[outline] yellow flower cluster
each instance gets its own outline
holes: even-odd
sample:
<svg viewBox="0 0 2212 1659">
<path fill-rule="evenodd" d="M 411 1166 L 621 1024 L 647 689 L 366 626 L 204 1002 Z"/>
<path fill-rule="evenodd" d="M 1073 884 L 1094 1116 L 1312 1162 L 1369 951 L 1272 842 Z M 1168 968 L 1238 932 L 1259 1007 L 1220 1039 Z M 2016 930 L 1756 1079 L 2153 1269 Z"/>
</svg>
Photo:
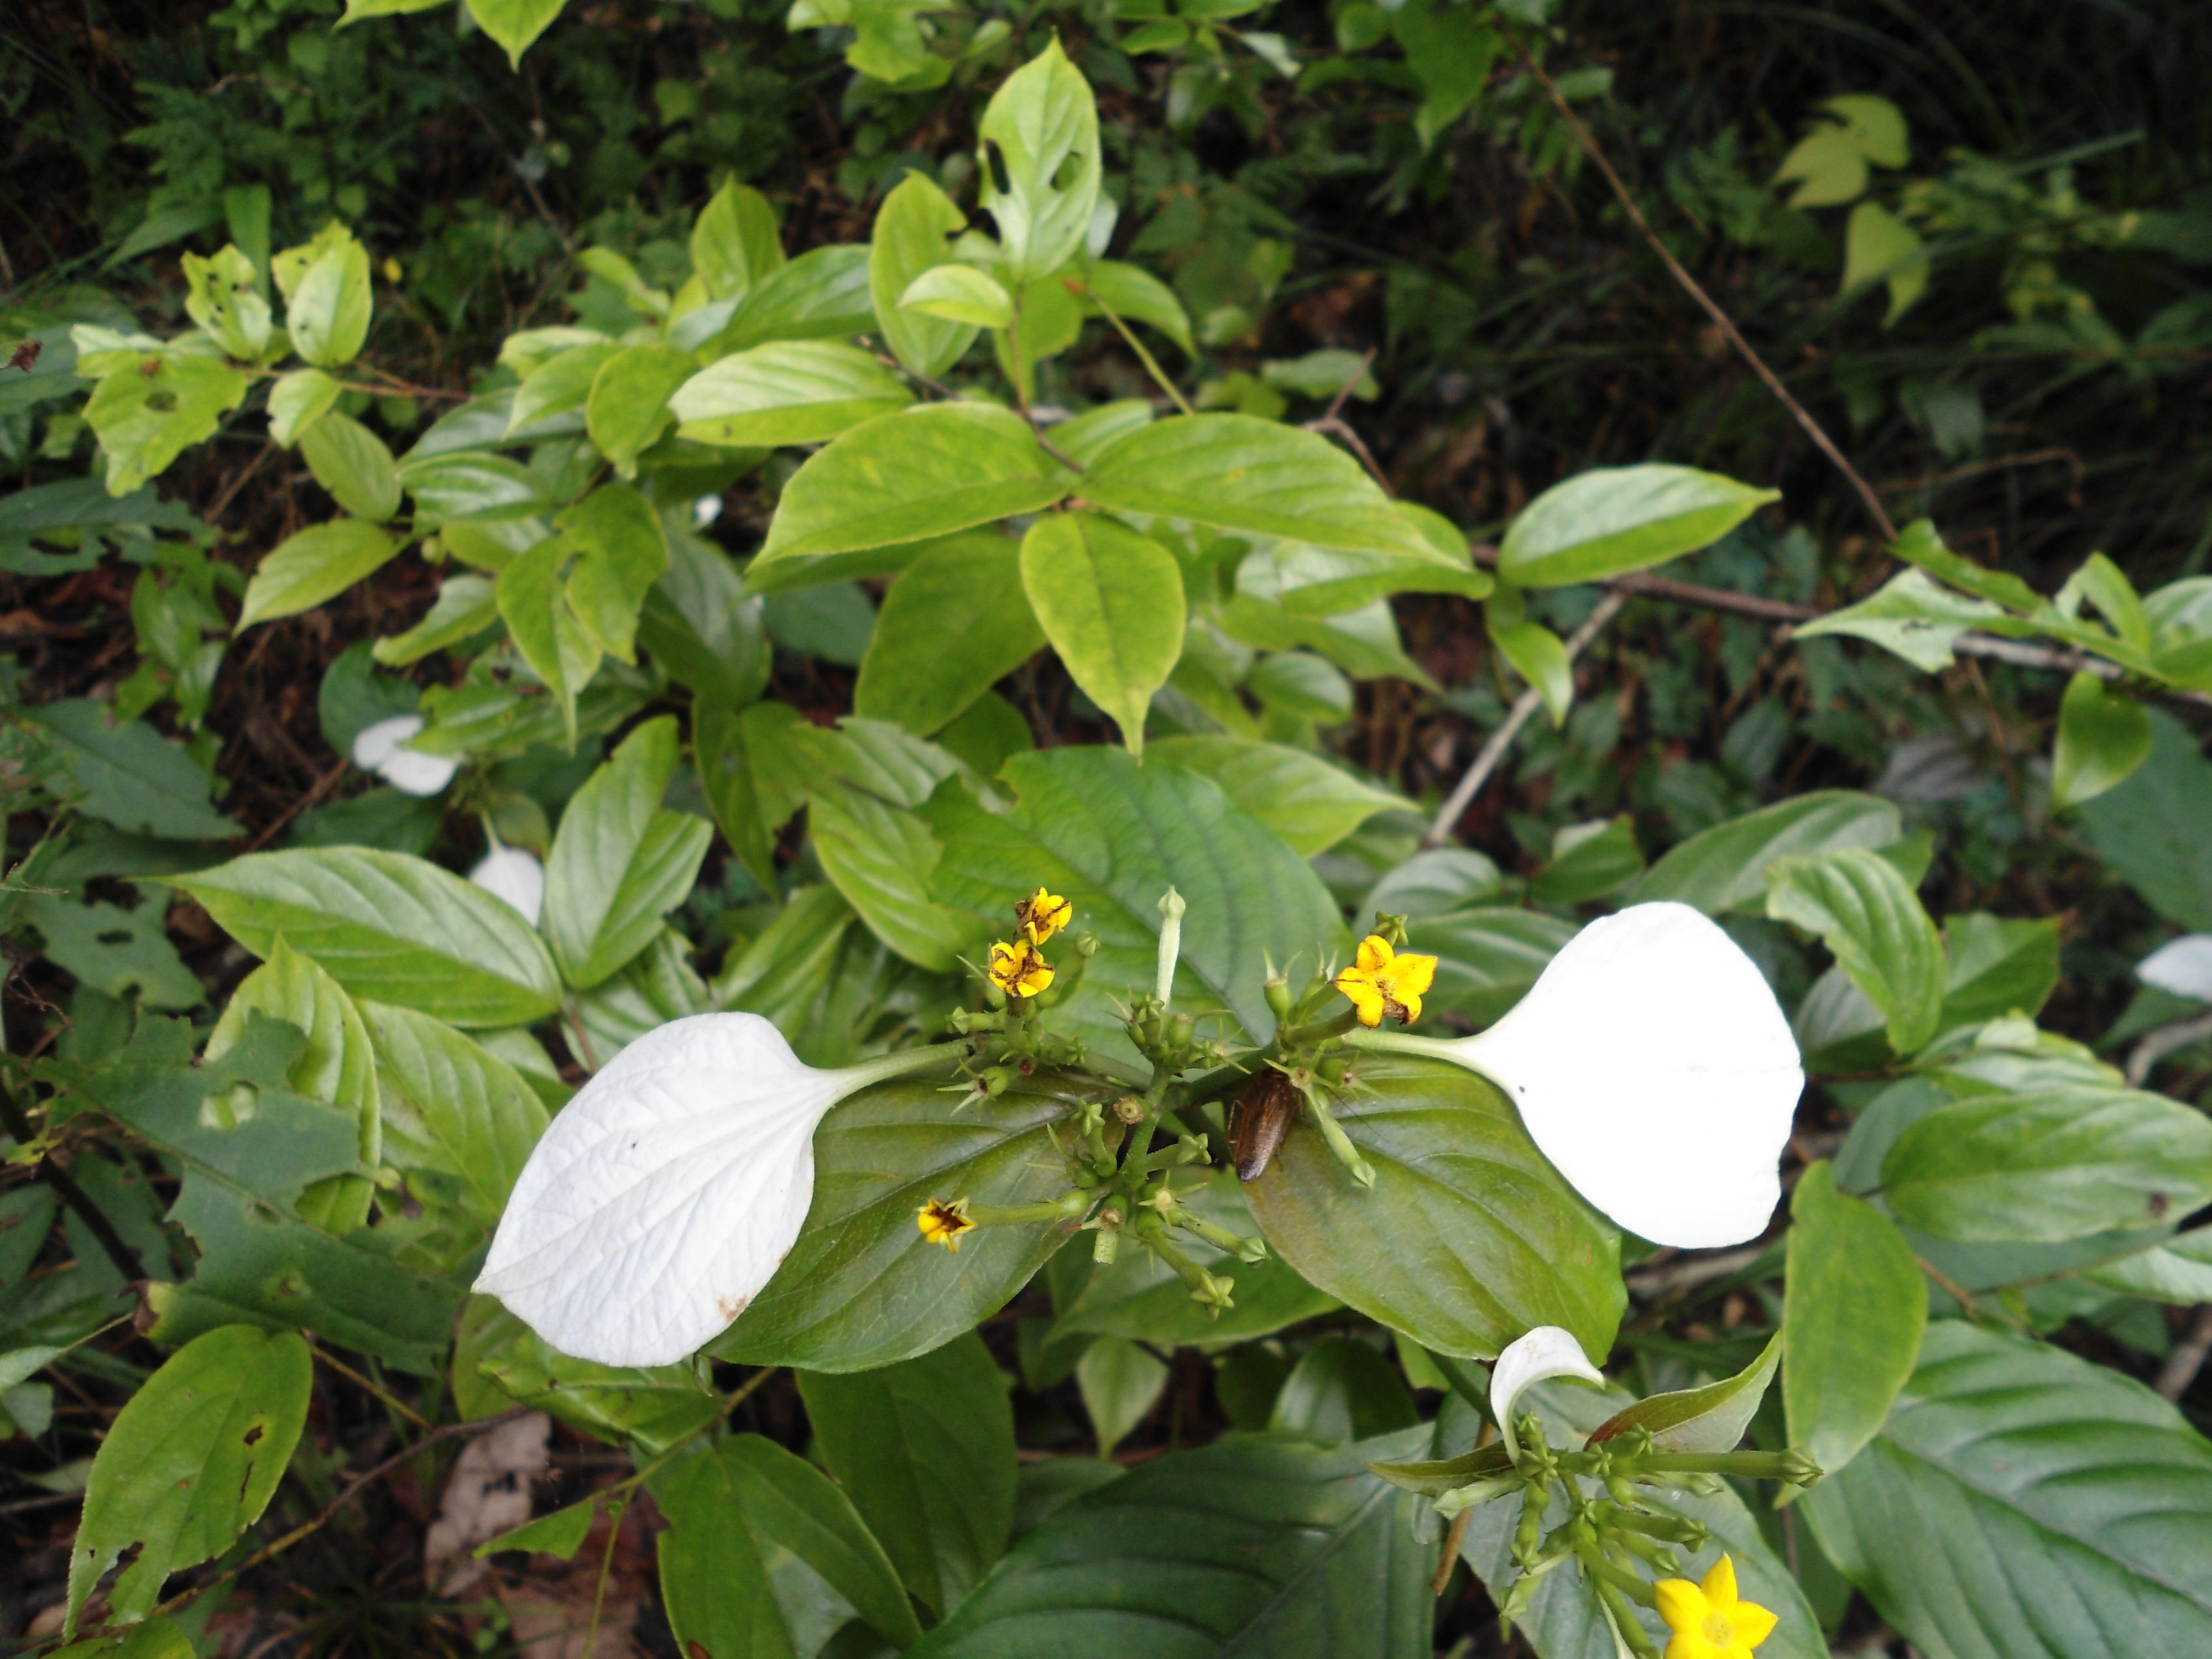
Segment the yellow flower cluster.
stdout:
<svg viewBox="0 0 2212 1659">
<path fill-rule="evenodd" d="M 926 1241 L 941 1245 L 950 1253 L 957 1254 L 962 1237 L 976 1224 L 969 1216 L 969 1200 L 962 1198 L 948 1201 L 933 1199 L 919 1209 L 917 1226 Z"/>
<path fill-rule="evenodd" d="M 1674 1634 L 1664 1659 L 1752 1659 L 1753 1651 L 1776 1629 L 1778 1615 L 1758 1604 L 1740 1599 L 1732 1559 L 1723 1554 L 1699 1585 L 1683 1579 L 1667 1579 L 1655 1585 L 1658 1611 Z"/>
<path fill-rule="evenodd" d="M 1341 971 L 1333 982 L 1352 1003 L 1361 1024 L 1370 1028 L 1378 1026 L 1386 1015 L 1404 1025 L 1419 1018 L 1423 995 L 1431 988 L 1437 964 L 1437 956 L 1396 951 L 1389 942 L 1379 935 L 1370 935 L 1359 945 L 1355 963 Z"/>
<path fill-rule="evenodd" d="M 991 948 L 987 970 L 990 981 L 1009 997 L 1031 998 L 1051 987 L 1055 973 L 1039 947 L 1067 926 L 1073 916 L 1072 902 L 1041 886 L 1031 896 L 1018 902 L 1014 908 L 1021 933 L 1014 940 L 994 943 Z"/>
</svg>

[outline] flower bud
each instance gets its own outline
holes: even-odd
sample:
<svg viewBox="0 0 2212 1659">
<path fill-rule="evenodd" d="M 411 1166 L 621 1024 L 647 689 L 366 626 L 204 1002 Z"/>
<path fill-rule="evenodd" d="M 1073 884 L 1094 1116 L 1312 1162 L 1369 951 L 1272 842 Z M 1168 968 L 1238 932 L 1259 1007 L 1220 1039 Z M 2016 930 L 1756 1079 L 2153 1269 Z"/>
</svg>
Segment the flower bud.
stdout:
<svg viewBox="0 0 2212 1659">
<path fill-rule="evenodd" d="M 1113 1103 L 1112 1110 L 1122 1123 L 1133 1126 L 1141 1121 L 1147 1114 L 1148 1109 L 1145 1102 L 1135 1096 L 1124 1096 Z"/>
<path fill-rule="evenodd" d="M 1158 945 L 1156 994 L 1163 1006 L 1170 1000 L 1174 975 L 1179 954 L 1182 920 L 1186 911 L 1186 903 L 1172 885 L 1160 901 L 1158 908 L 1163 921 Z"/>
</svg>

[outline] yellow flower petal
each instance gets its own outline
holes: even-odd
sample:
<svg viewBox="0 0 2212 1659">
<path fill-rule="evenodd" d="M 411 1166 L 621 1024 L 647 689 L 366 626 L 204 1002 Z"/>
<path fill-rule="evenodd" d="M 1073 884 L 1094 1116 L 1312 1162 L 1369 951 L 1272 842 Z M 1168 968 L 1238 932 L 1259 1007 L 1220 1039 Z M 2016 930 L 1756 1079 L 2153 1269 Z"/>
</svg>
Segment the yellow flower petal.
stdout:
<svg viewBox="0 0 2212 1659">
<path fill-rule="evenodd" d="M 1419 998 L 1431 988 L 1438 961 L 1436 956 L 1402 952 L 1396 954 L 1392 963 L 1392 980 L 1398 989 L 1401 1000 L 1407 1002 L 1409 1007 L 1415 1006 Z"/>
<path fill-rule="evenodd" d="M 1738 1644 L 1747 1651 L 1756 1648 L 1771 1634 L 1779 1621 L 1775 1613 L 1758 1604 L 1740 1601 L 1729 1613 Z"/>
<path fill-rule="evenodd" d="M 1655 1589 L 1657 1610 L 1670 1629 L 1679 1634 L 1698 1634 L 1709 1606 L 1705 1595 L 1698 1586 L 1685 1579 L 1667 1579 L 1656 1583 Z"/>
<path fill-rule="evenodd" d="M 1735 1572 L 1731 1556 L 1723 1553 L 1705 1576 L 1702 1588 L 1705 1599 L 1717 1610 L 1724 1612 L 1735 1607 L 1739 1598 Z"/>
<path fill-rule="evenodd" d="M 917 1214 L 917 1227 L 926 1241 L 941 1245 L 951 1253 L 957 1254 L 962 1236 L 975 1225 L 968 1217 L 968 1200 L 963 1198 L 948 1202 L 933 1198 L 920 1208 Z"/>
<path fill-rule="evenodd" d="M 1700 1632 L 1682 1632 L 1673 1637 L 1665 1650 L 1664 1659 L 1732 1659 L 1729 1656 L 1715 1649 Z"/>
<path fill-rule="evenodd" d="M 1041 885 L 1030 897 L 1016 903 L 1016 914 L 1030 942 L 1041 945 L 1071 922 L 1073 910 L 1070 901 Z"/>
<path fill-rule="evenodd" d="M 1378 935 L 1370 935 L 1362 940 L 1358 949 L 1356 962 L 1358 969 L 1368 974 L 1379 974 L 1389 968 L 1394 954 L 1393 948 L 1388 941 Z"/>
<path fill-rule="evenodd" d="M 1385 999 L 1382 992 L 1357 969 L 1347 969 L 1339 975 L 1334 982 L 1336 988 L 1351 1000 L 1362 1024 L 1371 1028 L 1380 1025 L 1385 1011 Z"/>
</svg>

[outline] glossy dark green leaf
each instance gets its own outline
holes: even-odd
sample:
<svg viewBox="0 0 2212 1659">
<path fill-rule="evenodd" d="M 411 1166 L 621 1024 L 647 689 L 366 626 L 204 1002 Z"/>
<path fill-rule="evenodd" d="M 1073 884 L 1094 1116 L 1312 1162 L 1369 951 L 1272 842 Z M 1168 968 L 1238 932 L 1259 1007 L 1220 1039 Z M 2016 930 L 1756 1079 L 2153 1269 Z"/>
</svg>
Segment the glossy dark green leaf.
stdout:
<svg viewBox="0 0 2212 1659">
<path fill-rule="evenodd" d="M 1424 1006 L 1439 1014 L 1455 1014 L 1477 1025 L 1492 1024 L 1524 996 L 1549 962 L 1577 931 L 1573 922 L 1540 911 L 1479 907 L 1418 921 L 1412 939 L 1418 951 L 1439 956 L 1435 981 Z M 1371 911 L 1359 918 L 1364 924 L 1372 921 Z"/>
<path fill-rule="evenodd" d="M 1373 1189 L 1358 1188 L 1303 1111 L 1265 1174 L 1244 1190 L 1270 1243 L 1312 1284 L 1437 1352 L 1488 1358 L 1535 1325 L 1564 1326 L 1591 1355 L 1608 1352 L 1626 1297 L 1619 1275 L 1619 1234 L 1577 1197 L 1536 1150 L 1505 1097 L 1474 1073 L 1431 1062 L 1373 1055 L 1359 1062 L 1360 1088 L 1342 1098 L 1335 1115 L 1377 1176 Z"/>
<path fill-rule="evenodd" d="M 1714 543 L 1764 504 L 1779 499 L 1779 491 L 1750 487 L 1723 476 L 1680 466 L 1649 463 L 1635 466 L 1592 469 L 1550 489 L 1521 512 L 1499 546 L 1500 577 L 1524 588 L 1574 584 L 1645 568 Z"/>
<path fill-rule="evenodd" d="M 937 732 L 1042 647 L 1046 635 L 1022 588 L 1019 542 L 992 531 L 949 538 L 931 546 L 905 568 L 884 600 L 854 690 L 853 708 L 862 716 L 891 720 L 922 736 Z"/>
<path fill-rule="evenodd" d="M 1352 1337 L 1334 1336 L 1316 1344 L 1297 1361 L 1273 1404 L 1271 1428 L 1326 1444 L 1340 1444 L 1402 1430 L 1418 1421 L 1412 1395 L 1388 1358 L 1376 1347 Z"/>
<path fill-rule="evenodd" d="M 1871 795 L 1845 791 L 1818 791 L 1802 794 L 1715 826 L 1678 844 L 1651 866 L 1634 892 L 1638 902 L 1674 900 L 1714 915 L 1734 910 L 1764 908 L 1767 867 L 1779 858 L 1887 846 L 1903 836 L 1902 818 L 1895 804 Z"/>
<path fill-rule="evenodd" d="M 1890 861 L 1861 848 L 1810 857 L 1775 860 L 1768 868 L 1768 915 L 1818 934 L 1834 954 L 1838 966 L 1884 1015 L 1892 1047 L 1901 1055 L 1914 1053 L 1935 1035 L 1941 1019 L 1948 970 L 1941 938 L 1910 885 Z"/>
<path fill-rule="evenodd" d="M 1619 891 L 1644 872 L 1644 864 L 1636 839 L 1633 817 L 1624 813 L 1615 818 L 1571 827 L 1553 836 L 1554 856 L 1532 877 L 1529 888 L 1530 897 L 1540 903 L 1572 905 Z"/>
</svg>

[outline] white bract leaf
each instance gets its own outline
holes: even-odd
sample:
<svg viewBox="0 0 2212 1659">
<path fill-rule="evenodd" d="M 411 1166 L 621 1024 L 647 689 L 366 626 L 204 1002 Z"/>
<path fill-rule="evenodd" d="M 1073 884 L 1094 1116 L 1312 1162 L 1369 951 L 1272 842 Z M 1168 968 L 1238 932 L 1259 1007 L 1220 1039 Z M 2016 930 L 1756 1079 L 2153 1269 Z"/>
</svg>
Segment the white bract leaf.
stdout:
<svg viewBox="0 0 2212 1659">
<path fill-rule="evenodd" d="M 1490 1389 L 1491 1406 L 1509 1455 L 1517 1457 L 1517 1439 L 1513 1423 L 1514 1407 L 1521 1393 L 1535 1382 L 1561 1376 L 1571 1376 L 1601 1386 L 1606 1379 L 1588 1358 L 1573 1334 L 1560 1327 L 1535 1327 L 1506 1347 L 1493 1365 Z"/>
<path fill-rule="evenodd" d="M 475 1289 L 497 1297 L 557 1351 L 606 1365 L 656 1365 L 678 1361 L 724 1329 L 767 1284 L 797 1237 L 811 1202 L 814 1173 L 811 1134 L 835 1102 L 875 1081 L 939 1062 L 949 1050 L 915 1049 L 830 1072 L 805 1066 L 769 1021 L 748 1012 L 696 1015 L 660 1026 L 624 1048 L 556 1115 L 520 1176 Z"/>
<path fill-rule="evenodd" d="M 2188 934 L 2166 942 L 2136 965 L 2137 976 L 2147 985 L 2172 994 L 2204 1002 L 2212 1002 L 2212 934 Z"/>
<path fill-rule="evenodd" d="M 522 849 L 495 843 L 489 854 L 470 872 L 469 881 L 514 906 L 534 928 L 538 924 L 545 887 L 545 872 L 542 862 L 533 854 Z"/>
<path fill-rule="evenodd" d="M 401 792 L 421 798 L 437 795 L 450 783 L 459 767 L 453 757 L 421 753 L 404 746 L 423 729 L 427 721 L 418 714 L 393 716 L 372 724 L 359 732 L 353 744 L 352 759 L 358 767 L 376 773 Z"/>
<path fill-rule="evenodd" d="M 1535 1144 L 1585 1199 L 1625 1228 L 1655 1243 L 1707 1249 L 1746 1241 L 1764 1231 L 1781 1195 L 1778 1168 L 1804 1079 L 1791 1030 L 1759 969 L 1721 927 L 1692 907 L 1671 902 L 1636 905 L 1587 926 L 1550 962 L 1529 994 L 1488 1032 L 1452 1042 L 1379 1033 L 1355 1033 L 1353 1042 L 1443 1059 L 1486 1075 L 1509 1095 Z"/>
</svg>

